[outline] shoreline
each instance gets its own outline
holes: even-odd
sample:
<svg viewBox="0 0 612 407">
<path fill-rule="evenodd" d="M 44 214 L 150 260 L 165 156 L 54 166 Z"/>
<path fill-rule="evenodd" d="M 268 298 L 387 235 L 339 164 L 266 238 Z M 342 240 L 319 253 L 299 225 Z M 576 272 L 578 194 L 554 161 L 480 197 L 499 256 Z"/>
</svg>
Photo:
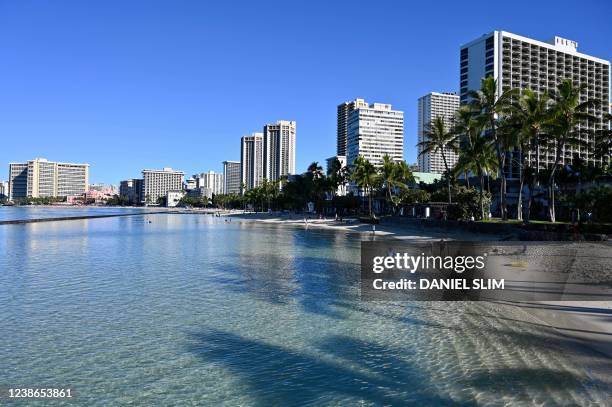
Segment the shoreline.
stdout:
<svg viewBox="0 0 612 407">
<path fill-rule="evenodd" d="M 225 216 L 242 221 L 273 225 L 307 228 L 314 228 L 360 234 L 362 236 L 373 237 L 371 236 L 390 238 L 402 240 L 437 240 L 441 239 L 460 240 L 501 240 L 505 236 L 492 234 L 483 234 L 466 231 L 450 231 L 433 228 L 426 230 L 406 224 L 394 224 L 384 223 L 374 225 L 360 222 L 357 218 L 347 218 L 341 221 L 330 219 L 309 219 L 305 220 L 303 215 L 254 212 L 243 213 L 221 214 L 221 216 Z"/>
</svg>

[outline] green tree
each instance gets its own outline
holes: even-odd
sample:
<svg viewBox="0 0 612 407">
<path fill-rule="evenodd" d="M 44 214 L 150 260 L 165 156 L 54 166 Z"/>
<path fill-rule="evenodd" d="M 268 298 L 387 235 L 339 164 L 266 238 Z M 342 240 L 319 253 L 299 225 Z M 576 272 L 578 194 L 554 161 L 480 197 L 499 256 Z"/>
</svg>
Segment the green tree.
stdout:
<svg viewBox="0 0 612 407">
<path fill-rule="evenodd" d="M 451 173 L 447 158 L 447 154 L 450 150 L 456 152 L 458 148 L 458 138 L 455 132 L 448 130 L 443 117 L 437 115 L 434 120 L 426 125 L 424 133 L 424 140 L 417 144 L 421 149 L 418 156 L 428 153 L 433 153 L 440 152 L 448 175 L 447 179 L 448 199 L 449 205 L 452 201 L 451 192 Z"/>
<path fill-rule="evenodd" d="M 552 223 L 556 221 L 555 206 L 555 177 L 559 166 L 562 161 L 564 152 L 567 147 L 586 145 L 580 138 L 588 131 L 578 126 L 590 120 L 597 119 L 587 111 L 596 104 L 591 99 L 584 102 L 580 102 L 580 94 L 584 86 L 575 86 L 571 79 L 566 79 L 559 84 L 556 91 L 553 95 L 553 103 L 551 109 L 551 115 L 546 123 L 546 135 L 555 153 L 555 159 L 550 171 L 548 179 L 548 199 L 549 219 Z"/>
<path fill-rule="evenodd" d="M 393 161 L 386 153 L 383 157 L 383 163 L 379 170 L 380 180 L 385 190 L 387 200 L 395 209 L 399 202 L 393 194 L 395 190 L 408 188 L 408 183 L 414 183 L 414 178 L 412 172 L 404 160 L 397 162 Z"/>
<path fill-rule="evenodd" d="M 352 178 L 362 191 L 368 195 L 368 200 L 369 216 L 373 218 L 372 205 L 372 200 L 374 188 L 378 184 L 379 180 L 378 174 L 375 166 L 362 156 L 358 156 L 353 163 L 354 167 L 352 174 Z"/>
<path fill-rule="evenodd" d="M 611 161 L 612 159 L 611 155 L 612 149 L 612 114 L 608 113 L 604 113 L 604 129 L 597 131 L 595 135 L 594 152 L 595 157 L 601 159 L 604 168 L 610 168 Z M 605 123 L 608 123 L 607 127 Z"/>
<path fill-rule="evenodd" d="M 519 169 L 519 188 L 517 204 L 517 220 L 523 220 L 522 192 L 526 177 L 527 172 L 531 171 L 529 157 L 531 152 L 534 154 L 535 162 L 533 170 L 537 175 L 527 177 L 532 181 L 528 184 L 530 192 L 530 204 L 528 204 L 526 218 L 529 219 L 529 213 L 530 209 L 540 164 L 539 159 L 540 145 L 544 136 L 543 131 L 545 125 L 549 119 L 550 112 L 549 108 L 550 102 L 549 95 L 545 93 L 541 96 L 529 89 L 525 89 L 518 100 L 512 104 L 511 111 L 512 118 L 510 121 L 512 129 L 515 135 L 514 143 L 517 149 L 517 161 Z"/>
<path fill-rule="evenodd" d="M 338 188 L 346 184 L 349 176 L 347 167 L 342 165 L 338 158 L 334 158 L 334 159 L 329 166 L 327 173 L 327 184 L 328 190 L 331 194 L 332 200 L 336 195 Z"/>
<path fill-rule="evenodd" d="M 468 93 L 471 108 L 477 113 L 478 120 L 484 124 L 486 132 L 492 143 L 497 157 L 498 173 L 500 180 L 500 204 L 501 218 L 506 221 L 507 217 L 506 178 L 504 171 L 506 162 L 506 156 L 508 144 L 508 140 L 499 132 L 500 117 L 507 112 L 510 106 L 513 97 L 518 94 L 518 90 L 514 89 L 508 90 L 499 94 L 497 81 L 491 76 L 481 79 L 481 88 L 477 91 L 472 91 Z"/>
<path fill-rule="evenodd" d="M 454 169 L 455 174 L 465 173 L 468 177 L 470 172 L 477 173 L 479 180 L 479 195 L 480 217 L 483 220 L 489 212 L 488 206 L 485 210 L 485 190 L 484 178 L 485 174 L 495 170 L 497 166 L 497 161 L 494 150 L 492 146 L 482 133 L 483 126 L 469 106 L 463 106 L 457 113 L 455 123 L 455 133 L 459 135 L 461 141 L 459 157 Z"/>
</svg>

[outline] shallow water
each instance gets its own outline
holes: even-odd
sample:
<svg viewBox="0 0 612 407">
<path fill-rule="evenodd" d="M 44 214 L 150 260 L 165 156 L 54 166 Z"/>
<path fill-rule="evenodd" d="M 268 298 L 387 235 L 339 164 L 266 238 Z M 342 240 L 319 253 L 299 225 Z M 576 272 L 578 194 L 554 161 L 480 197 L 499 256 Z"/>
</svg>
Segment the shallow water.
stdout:
<svg viewBox="0 0 612 407">
<path fill-rule="evenodd" d="M 102 215 L 128 213 L 138 213 L 145 212 L 152 209 L 145 208 L 92 207 L 90 206 L 83 207 L 73 206 L 0 206 L 0 221 L 16 220 L 39 219 L 64 217 L 83 216 Z"/>
<path fill-rule="evenodd" d="M 566 405 L 606 403 L 610 398 L 611 361 L 540 324 L 515 308 L 484 303 L 368 303 L 359 301 L 359 240 L 352 234 L 235 222 L 204 215 L 157 215 L 152 215 L 0 226 L 0 386 L 34 387 L 69 386 L 75 390 L 75 404 L 202 405 L 413 405 L 534 404 Z"/>
</svg>

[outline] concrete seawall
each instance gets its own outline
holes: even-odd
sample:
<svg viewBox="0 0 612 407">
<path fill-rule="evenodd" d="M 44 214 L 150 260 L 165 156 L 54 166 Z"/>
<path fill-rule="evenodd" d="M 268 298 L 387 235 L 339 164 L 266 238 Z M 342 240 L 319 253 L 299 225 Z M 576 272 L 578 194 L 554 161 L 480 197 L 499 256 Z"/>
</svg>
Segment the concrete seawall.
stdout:
<svg viewBox="0 0 612 407">
<path fill-rule="evenodd" d="M 0 225 L 15 224 L 23 224 L 45 222 L 58 221 L 79 220 L 88 219 L 105 218 L 114 217 L 137 216 L 156 214 L 169 213 L 173 212 L 161 211 L 153 211 L 151 212 L 129 213 L 108 214 L 94 215 L 70 216 L 61 217 L 43 218 L 28 219 L 12 220 L 6 220 L 0 221 Z"/>
</svg>

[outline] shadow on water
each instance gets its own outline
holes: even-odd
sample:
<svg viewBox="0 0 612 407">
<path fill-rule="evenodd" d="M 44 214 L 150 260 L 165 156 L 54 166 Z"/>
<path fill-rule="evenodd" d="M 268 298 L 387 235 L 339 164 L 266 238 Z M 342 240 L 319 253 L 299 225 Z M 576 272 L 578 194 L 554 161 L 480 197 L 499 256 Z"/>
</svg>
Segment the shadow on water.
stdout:
<svg viewBox="0 0 612 407">
<path fill-rule="evenodd" d="M 206 363 L 221 364 L 239 378 L 242 383 L 250 388 L 249 395 L 256 399 L 257 406 L 322 404 L 348 398 L 355 402 L 359 400 L 374 404 L 399 405 L 475 405 L 471 400 L 462 404 L 434 393 L 427 384 L 428 378 L 420 373 L 418 367 L 410 365 L 396 356 L 398 351 L 372 343 L 340 336 L 327 339 L 321 347 L 330 357 L 319 357 L 220 330 L 212 330 L 192 336 L 196 344 L 189 348 Z M 334 358 L 341 360 L 335 363 Z"/>
<path fill-rule="evenodd" d="M 490 396 L 507 396 L 515 399 L 534 402 L 532 391 L 546 393 L 553 392 L 569 397 L 568 391 L 575 391 L 585 394 L 595 391 L 604 399 L 609 395 L 609 383 L 570 372 L 547 367 L 511 367 L 501 366 L 496 369 L 478 370 L 459 380 L 458 386 L 469 392 L 462 395 L 463 399 L 451 398 L 442 392 L 422 368 L 408 362 L 414 353 L 409 349 L 401 350 L 365 340 L 342 335 L 333 335 L 323 340 L 317 347 L 322 354 L 317 355 L 265 342 L 261 339 L 247 338 L 230 332 L 218 330 L 209 330 L 191 336 L 193 344 L 188 348 L 206 364 L 221 365 L 235 376 L 258 405 L 297 405 L 348 402 L 355 403 L 359 401 L 376 405 L 477 405 L 476 400 L 470 394 L 484 393 Z M 500 336 L 511 337 L 510 341 L 538 341 L 544 339 L 535 335 L 517 336 L 515 332 L 502 332 Z"/>
<path fill-rule="evenodd" d="M 227 275 L 210 277 L 209 283 L 221 286 L 224 291 L 237 294 L 247 294 L 268 303 L 284 305 L 294 301 L 300 305 L 303 311 L 332 318 L 341 319 L 346 318 L 334 304 L 339 301 L 357 301 L 359 293 L 357 289 L 359 282 L 359 274 L 355 270 L 355 265 L 341 261 L 315 257 L 303 257 L 287 259 L 275 255 L 257 256 L 243 255 L 241 262 L 226 270 Z"/>
</svg>

